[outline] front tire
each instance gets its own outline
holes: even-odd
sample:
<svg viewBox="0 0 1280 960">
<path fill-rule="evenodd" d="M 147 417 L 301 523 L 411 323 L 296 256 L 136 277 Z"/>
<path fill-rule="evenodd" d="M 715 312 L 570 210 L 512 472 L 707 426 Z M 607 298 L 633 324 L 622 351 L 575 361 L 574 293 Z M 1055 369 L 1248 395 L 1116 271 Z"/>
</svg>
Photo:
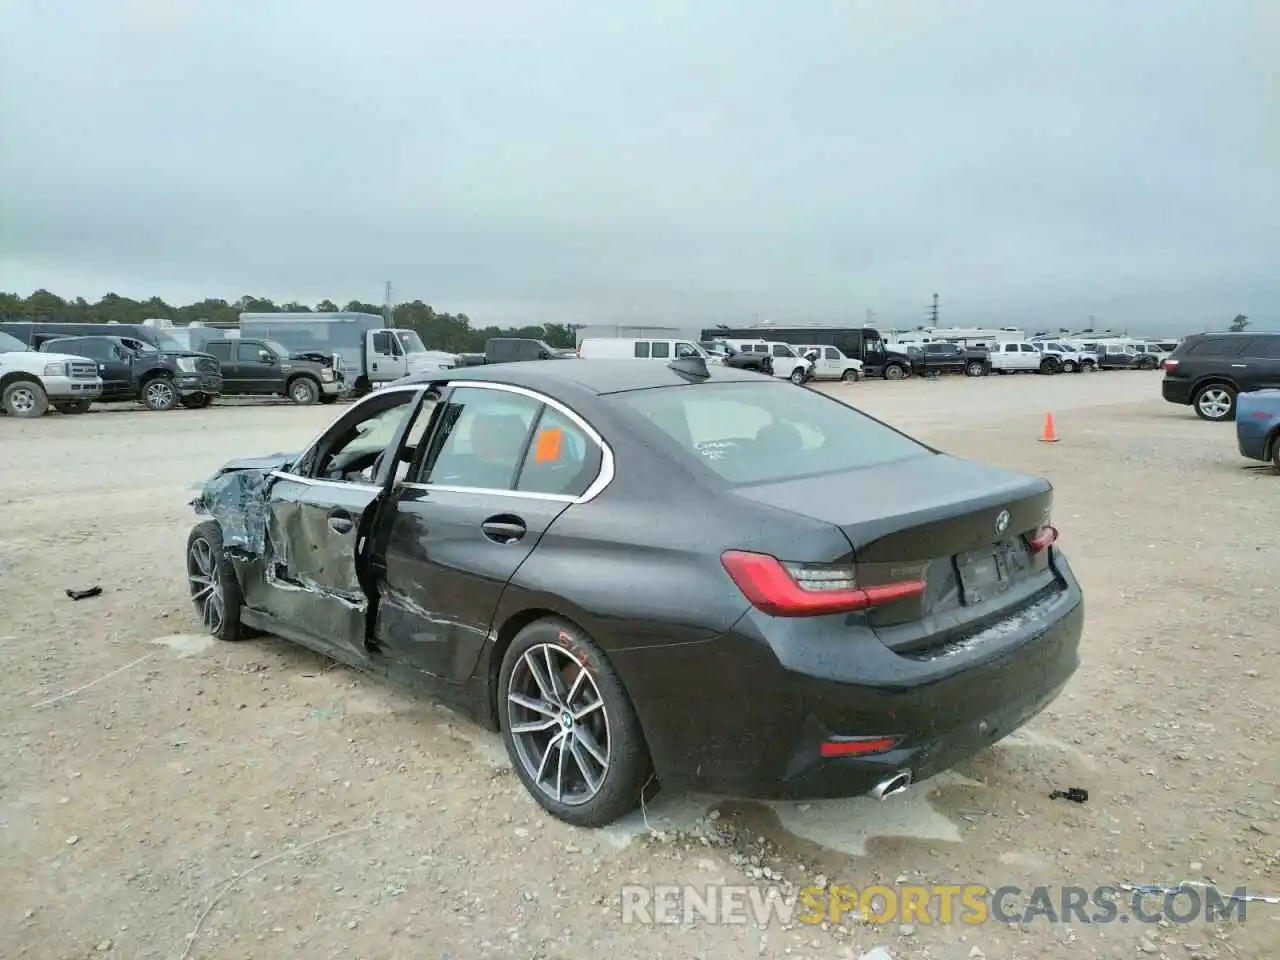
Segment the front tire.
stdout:
<svg viewBox="0 0 1280 960">
<path fill-rule="evenodd" d="M 884 379 L 895 381 L 906 379 L 906 369 L 900 364 L 894 363 L 888 365 L 884 368 L 883 375 Z"/>
<path fill-rule="evenodd" d="M 859 378 L 857 369 L 849 369 L 842 372 L 841 380 L 845 382 L 856 382 Z"/>
<path fill-rule="evenodd" d="M 600 648 L 575 626 L 560 619 L 541 619 L 519 631 L 503 658 L 498 677 L 498 712 L 503 741 L 519 779 L 542 808 L 561 821 L 580 827 L 598 827 L 610 824 L 634 809 L 650 776 L 651 762 L 640 725 L 625 688 Z"/>
<path fill-rule="evenodd" d="M 319 399 L 320 393 L 318 385 L 308 377 L 296 377 L 287 386 L 289 398 L 297 405 L 312 405 Z"/>
<path fill-rule="evenodd" d="M 1076 362 L 1071 360 L 1067 360 L 1062 363 L 1061 369 L 1063 373 L 1077 373 L 1080 369 Z"/>
<path fill-rule="evenodd" d="M 242 596 L 232 563 L 225 555 L 221 531 L 217 521 L 210 520 L 202 522 L 192 529 L 188 539 L 186 558 L 187 579 L 192 602 L 204 628 L 217 639 L 232 642 L 243 639 L 247 634 L 241 623 Z"/>
<path fill-rule="evenodd" d="M 154 412 L 165 412 L 173 409 L 179 401 L 179 396 L 170 378 L 166 376 L 159 376 L 145 383 L 142 388 L 141 399 L 144 406 Z"/>
<path fill-rule="evenodd" d="M 38 418 L 47 412 L 49 405 L 48 397 L 42 385 L 34 380 L 15 380 L 5 387 L 0 398 L 0 404 L 9 416 L 20 418 Z"/>
<path fill-rule="evenodd" d="M 966 374 L 970 377 L 982 377 L 985 373 L 985 367 L 983 363 L 979 361 L 971 361 L 966 368 Z"/>
<path fill-rule="evenodd" d="M 191 409 L 205 409 L 213 403 L 213 396 L 202 394 L 196 394 L 181 399 L 181 403 L 184 408 Z"/>
<path fill-rule="evenodd" d="M 792 372 L 789 378 L 793 384 L 802 385 L 805 381 L 805 370 L 800 367 L 796 367 Z"/>
<path fill-rule="evenodd" d="M 1043 375 L 1050 375 L 1058 373 L 1058 365 L 1052 360 L 1047 358 L 1042 360 L 1039 366 L 1039 372 Z"/>
<path fill-rule="evenodd" d="M 1235 415 L 1237 392 L 1234 388 L 1224 384 L 1210 384 L 1200 388 L 1196 393 L 1193 402 L 1194 410 L 1200 418 L 1212 422 L 1226 422 L 1234 419 Z"/>
</svg>

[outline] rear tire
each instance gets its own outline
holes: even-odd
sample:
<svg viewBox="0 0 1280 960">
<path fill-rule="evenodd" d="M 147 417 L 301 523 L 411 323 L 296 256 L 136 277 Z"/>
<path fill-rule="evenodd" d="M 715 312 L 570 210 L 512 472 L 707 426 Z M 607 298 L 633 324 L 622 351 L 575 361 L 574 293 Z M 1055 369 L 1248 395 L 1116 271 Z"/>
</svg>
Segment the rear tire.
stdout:
<svg viewBox="0 0 1280 960">
<path fill-rule="evenodd" d="M 1233 387 L 1223 384 L 1208 384 L 1197 390 L 1192 403 L 1196 413 L 1202 419 L 1212 422 L 1227 422 L 1235 418 L 1237 392 Z"/>
<path fill-rule="evenodd" d="M 66 415 L 78 415 L 87 413 L 90 408 L 90 401 L 85 401 L 80 401 L 62 402 L 53 404 L 55 410 L 60 413 Z"/>
<path fill-rule="evenodd" d="M 186 554 L 186 568 L 191 600 L 205 630 L 218 639 L 231 642 L 238 641 L 248 636 L 241 623 L 242 596 L 232 562 L 226 557 L 220 528 L 216 520 L 208 520 L 196 525 L 189 535 Z"/>
<path fill-rule="evenodd" d="M 558 820 L 580 827 L 600 827 L 616 821 L 639 805 L 652 768 L 642 729 L 625 688 L 601 649 L 575 626 L 563 620 L 549 618 L 533 622 L 518 633 L 503 657 L 497 683 L 497 712 L 503 740 L 517 776 L 538 804 Z"/>
<path fill-rule="evenodd" d="M 43 387 L 38 381 L 21 379 L 9 383 L 0 395 L 0 405 L 9 416 L 21 418 L 38 418 L 47 412 L 49 405 L 48 397 Z"/>
</svg>

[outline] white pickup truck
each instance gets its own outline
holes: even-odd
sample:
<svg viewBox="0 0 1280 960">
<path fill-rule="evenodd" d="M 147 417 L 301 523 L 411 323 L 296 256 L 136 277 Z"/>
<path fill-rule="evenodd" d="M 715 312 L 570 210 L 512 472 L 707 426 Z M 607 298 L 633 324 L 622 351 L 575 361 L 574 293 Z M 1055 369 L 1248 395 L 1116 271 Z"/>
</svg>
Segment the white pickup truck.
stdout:
<svg viewBox="0 0 1280 960">
<path fill-rule="evenodd" d="M 103 384 L 95 361 L 65 354 L 32 352 L 23 342 L 0 332 L 0 409 L 10 416 L 27 418 L 42 416 L 51 406 L 60 413 L 79 414 L 89 411 L 91 402 L 101 396 Z"/>
</svg>

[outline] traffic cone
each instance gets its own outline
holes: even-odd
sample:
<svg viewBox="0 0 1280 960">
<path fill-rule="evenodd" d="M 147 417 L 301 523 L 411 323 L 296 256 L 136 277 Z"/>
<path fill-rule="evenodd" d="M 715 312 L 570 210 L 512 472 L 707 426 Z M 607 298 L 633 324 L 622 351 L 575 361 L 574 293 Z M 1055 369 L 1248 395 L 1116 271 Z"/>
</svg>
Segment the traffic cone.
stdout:
<svg viewBox="0 0 1280 960">
<path fill-rule="evenodd" d="M 1038 441 L 1051 443 L 1058 442 L 1059 438 L 1056 431 L 1053 413 L 1046 413 L 1042 434 Z"/>
</svg>

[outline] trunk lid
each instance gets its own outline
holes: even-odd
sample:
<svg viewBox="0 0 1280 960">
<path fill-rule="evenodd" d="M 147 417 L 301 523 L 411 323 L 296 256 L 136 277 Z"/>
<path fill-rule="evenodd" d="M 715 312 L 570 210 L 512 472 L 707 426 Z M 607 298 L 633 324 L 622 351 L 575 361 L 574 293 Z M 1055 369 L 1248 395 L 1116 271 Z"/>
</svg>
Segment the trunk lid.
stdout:
<svg viewBox="0 0 1280 960">
<path fill-rule="evenodd" d="M 939 454 L 855 471 L 744 488 L 734 492 L 753 501 L 838 526 L 852 547 L 849 557 L 822 559 L 831 562 L 853 562 L 859 587 L 922 579 L 928 584 L 923 596 L 900 599 L 868 611 L 866 620 L 888 646 L 906 655 L 953 643 L 1036 602 L 1055 581 L 1047 550 L 1034 550 L 1030 541 L 1050 519 L 1053 492 L 1048 481 L 976 462 Z"/>
</svg>

